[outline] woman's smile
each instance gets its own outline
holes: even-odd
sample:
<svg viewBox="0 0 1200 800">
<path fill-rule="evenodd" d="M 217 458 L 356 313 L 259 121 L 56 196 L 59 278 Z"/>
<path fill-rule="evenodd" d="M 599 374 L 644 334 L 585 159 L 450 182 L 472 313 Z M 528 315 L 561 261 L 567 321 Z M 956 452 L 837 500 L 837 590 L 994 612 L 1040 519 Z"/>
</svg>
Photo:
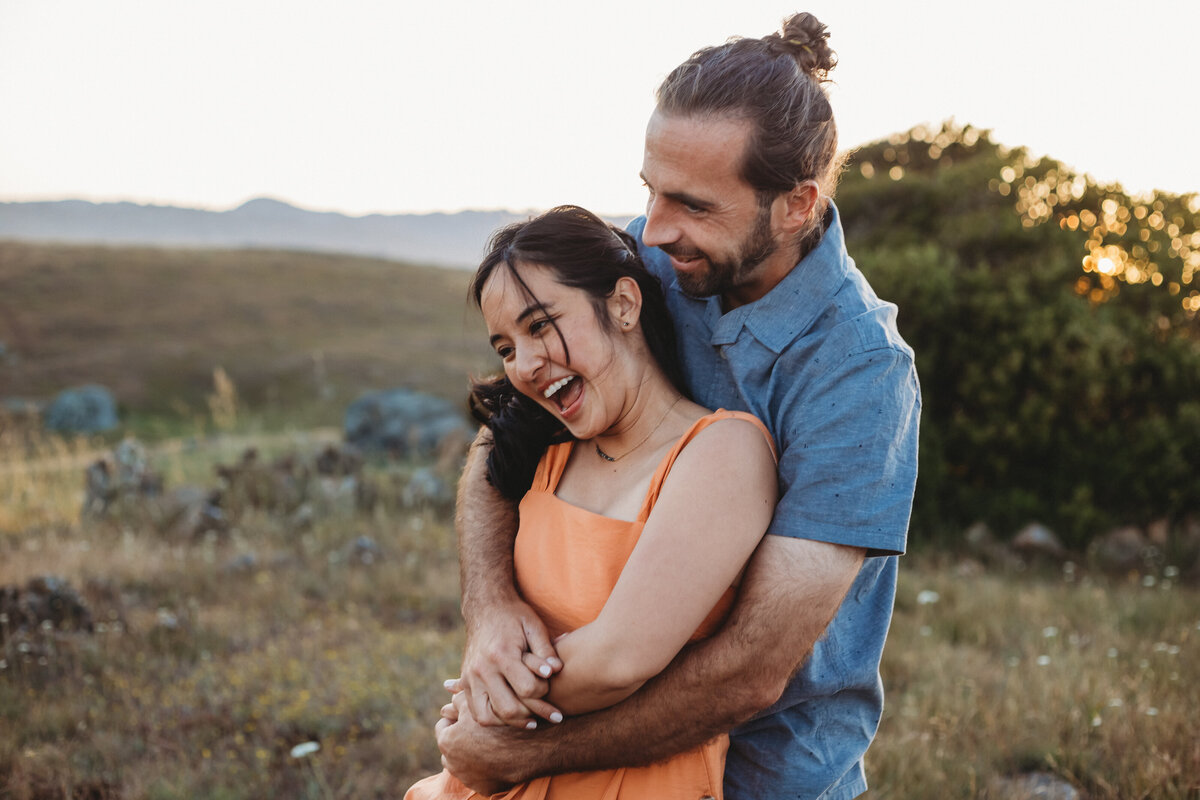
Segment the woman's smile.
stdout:
<svg viewBox="0 0 1200 800">
<path fill-rule="evenodd" d="M 574 437 L 587 439 L 604 432 L 621 417 L 626 397 L 609 389 L 620 361 L 618 350 L 624 341 L 621 332 L 605 326 L 598 316 L 598 309 L 585 291 L 560 284 L 549 269 L 540 265 L 520 264 L 519 279 L 507 268 L 498 269 L 489 279 L 481 295 L 481 307 L 493 347 L 503 361 L 505 372 L 515 389 L 532 398 L 565 423 Z"/>
</svg>

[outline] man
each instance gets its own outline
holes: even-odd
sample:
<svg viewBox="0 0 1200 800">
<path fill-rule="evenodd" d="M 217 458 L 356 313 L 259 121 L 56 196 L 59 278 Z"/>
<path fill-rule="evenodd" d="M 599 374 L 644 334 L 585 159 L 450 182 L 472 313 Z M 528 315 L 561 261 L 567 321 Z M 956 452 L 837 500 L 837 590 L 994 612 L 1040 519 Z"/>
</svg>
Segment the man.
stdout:
<svg viewBox="0 0 1200 800">
<path fill-rule="evenodd" d="M 911 352 L 895 330 L 895 307 L 878 300 L 847 254 L 837 210 L 829 199 L 837 172 L 836 129 L 821 83 L 834 62 L 824 26 L 808 13 L 787 19 L 782 33 L 754 40 L 739 39 L 697 53 L 665 79 L 647 129 L 642 176 L 650 193 L 646 216 L 631 224 L 648 266 L 662 278 L 679 335 L 684 371 L 698 403 L 747 410 L 764 420 L 778 443 L 781 497 L 773 522 L 747 569 L 736 606 L 721 632 L 685 650 L 664 672 L 617 706 L 534 730 L 483 726 L 528 715 L 516 696 L 533 697 L 542 688 L 522 662 L 540 665 L 545 676 L 558 667 L 543 628 L 511 584 L 515 511 L 487 487 L 478 448 L 463 478 L 459 526 L 468 645 L 460 688 L 468 689 L 471 714 L 438 725 L 444 765 L 467 784 L 485 792 L 539 775 L 651 763 L 731 730 L 724 791 L 731 800 L 783 797 L 852 798 L 866 790 L 862 759 L 878 725 L 883 702 L 878 667 L 894 601 L 897 555 L 903 552 L 915 478 L 919 393 Z"/>
</svg>

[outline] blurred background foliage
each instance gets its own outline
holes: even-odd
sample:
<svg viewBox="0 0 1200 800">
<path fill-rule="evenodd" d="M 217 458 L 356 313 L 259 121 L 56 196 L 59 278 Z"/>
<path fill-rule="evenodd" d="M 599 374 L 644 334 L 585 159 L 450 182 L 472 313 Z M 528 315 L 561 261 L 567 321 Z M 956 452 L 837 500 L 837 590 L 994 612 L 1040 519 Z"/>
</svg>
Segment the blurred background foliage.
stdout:
<svg viewBox="0 0 1200 800">
<path fill-rule="evenodd" d="M 1200 289 L 1200 195 L 1128 195 L 1117 185 L 1101 185 L 1056 161 L 993 143 L 986 131 L 949 122 L 937 130 L 921 126 L 859 149 L 850 159 L 837 197 L 851 253 L 880 296 L 900 306 L 900 331 L 915 350 L 924 397 L 919 478 L 912 530 L 915 542 L 943 543 L 958 540 L 965 526 L 981 521 L 1005 535 L 1033 519 L 1053 527 L 1069 547 L 1080 547 L 1115 524 L 1177 523 L 1200 510 Z"/>
</svg>

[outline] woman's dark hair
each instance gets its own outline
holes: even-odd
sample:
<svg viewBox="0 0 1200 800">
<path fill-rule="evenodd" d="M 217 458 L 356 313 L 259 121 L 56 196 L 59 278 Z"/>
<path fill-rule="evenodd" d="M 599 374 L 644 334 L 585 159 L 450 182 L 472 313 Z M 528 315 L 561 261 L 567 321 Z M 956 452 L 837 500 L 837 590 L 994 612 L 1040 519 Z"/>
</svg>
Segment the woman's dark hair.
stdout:
<svg viewBox="0 0 1200 800">
<path fill-rule="evenodd" d="M 798 13 L 784 20 L 782 30 L 759 39 L 735 37 L 723 44 L 699 50 L 671 72 L 657 90 L 658 109 L 667 115 L 694 116 L 722 116 L 749 121 L 754 126 L 741 168 L 741 175 L 757 192 L 760 205 L 766 206 L 776 197 L 806 180 L 816 180 L 822 196 L 801 249 L 805 253 L 821 236 L 826 199 L 833 196 L 843 163 L 837 152 L 837 134 L 832 109 L 822 86 L 837 63 L 836 55 L 828 44 L 828 29 L 811 13 Z"/>
<path fill-rule="evenodd" d="M 649 349 L 658 366 L 681 393 L 687 394 L 677 356 L 674 330 L 659 281 L 645 267 L 637 253 L 633 237 L 581 207 L 559 206 L 537 217 L 502 228 L 491 237 L 486 255 L 473 278 L 469 293 L 479 308 L 486 283 L 497 269 L 506 269 L 531 302 L 540 307 L 542 302 L 529 290 L 517 266 L 534 265 L 549 269 L 559 284 L 585 291 L 590 297 L 600 323 L 608 330 L 614 325 L 605 308 L 618 280 L 626 276 L 635 280 L 643 296 L 640 324 Z M 490 430 L 494 440 L 487 460 L 488 480 L 506 497 L 517 501 L 529 490 L 538 461 L 548 445 L 571 438 L 563 425 L 539 404 L 516 390 L 506 376 L 472 382 L 470 401 L 471 413 Z M 551 320 L 570 363 L 569 345 L 555 323 Z"/>
</svg>

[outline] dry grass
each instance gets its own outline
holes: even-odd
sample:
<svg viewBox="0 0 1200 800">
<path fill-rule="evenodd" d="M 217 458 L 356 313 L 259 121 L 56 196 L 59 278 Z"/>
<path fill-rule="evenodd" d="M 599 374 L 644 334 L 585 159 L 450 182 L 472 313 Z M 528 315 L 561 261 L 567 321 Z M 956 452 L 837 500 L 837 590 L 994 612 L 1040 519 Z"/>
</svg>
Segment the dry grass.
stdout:
<svg viewBox="0 0 1200 800">
<path fill-rule="evenodd" d="M 21 585 L 37 575 L 60 575 L 83 593 L 98 622 L 94 634 L 38 632 L 0 644 L 0 800 L 215 798 L 377 798 L 398 796 L 411 780 L 439 767 L 431 729 L 443 697 L 440 680 L 456 671 L 462 640 L 449 510 L 402 508 L 393 479 L 414 465 L 373 466 L 384 499 L 372 513 L 333 515 L 302 531 L 267 513 L 250 511 L 226 535 L 174 539 L 132 518 L 82 522 L 83 468 L 112 441 L 51 439 L 0 419 L 0 586 Z M 251 442 L 266 457 L 334 437 L 344 402 L 363 389 L 405 385 L 457 399 L 466 375 L 493 365 L 475 316 L 463 303 L 467 275 L 370 260 L 307 254 L 45 247 L 0 242 L 0 336 L 10 351 L 0 362 L 0 395 L 42 396 L 90 380 L 112 386 L 137 432 L 139 415 L 157 415 L 171 435 L 149 443 L 150 459 L 169 485 L 212 483 L 214 463 L 230 463 Z M 1108 580 L 1084 569 L 1015 573 L 965 568 L 942 555 L 906 556 L 884 668 L 888 704 L 867 765 L 874 798 L 982 797 L 996 777 L 1037 770 L 1057 774 L 1092 798 L 1200 798 L 1200 592 L 1168 567 L 1153 575 Z M 376 541 L 383 555 L 368 564 L 352 556 L 351 544 L 362 535 Z M 318 741 L 320 751 L 295 759 L 293 746 Z"/>
<path fill-rule="evenodd" d="M 466 302 L 467 272 L 349 256 L 269 251 L 195 251 L 168 249 L 38 245 L 0 240 L 0 337 L 9 352 L 0 362 L 0 397 L 11 395 L 47 399 L 62 388 L 93 381 L 110 387 L 127 411 L 204 419 L 215 368 L 223 368 L 251 408 L 264 413 L 281 409 L 294 421 L 299 411 L 311 407 L 306 423 L 331 424 L 320 412 L 336 412 L 363 390 L 403 385 L 457 400 L 464 396 L 465 376 L 495 366 L 477 312 Z"/>
<path fill-rule="evenodd" d="M 1200 591 L 1176 583 L 1175 572 L 1116 580 L 1085 575 L 1079 567 L 1036 574 L 988 574 L 930 557 L 905 561 L 883 672 L 888 694 L 886 713 L 867 764 L 876 797 L 900 798 L 980 796 L 994 777 L 1036 770 L 1054 773 L 1075 785 L 1087 798 L 1195 798 L 1200 790 L 1200 740 L 1195 733 L 1200 694 Z"/>
<path fill-rule="evenodd" d="M 300 533 L 263 512 L 248 512 L 228 535 L 181 541 L 120 521 L 41 525 L 0 537 L 0 585 L 21 585 L 34 576 L 53 574 L 68 580 L 86 598 L 97 623 L 95 633 L 38 632 L 10 638 L 0 649 L 0 798 L 142 798 L 389 797 L 438 763 L 431 732 L 442 697 L 441 680 L 456 671 L 461 646 L 452 530 L 444 510 L 406 509 L 385 501 L 373 513 L 333 516 Z M 354 556 L 351 544 L 362 535 L 375 540 L 383 554 L 367 563 Z M 300 759 L 289 756 L 294 745 L 319 741 L 320 752 Z"/>
<path fill-rule="evenodd" d="M 462 639 L 449 511 L 407 510 L 386 501 L 373 512 L 328 518 L 302 533 L 264 512 L 248 512 L 230 534 L 180 542 L 127 522 L 79 523 L 66 511 L 51 519 L 0 535 L 0 585 L 18 585 L 37 575 L 58 574 L 83 591 L 99 623 L 94 634 L 37 634 L 22 654 L 10 641 L 0 675 L 0 798 L 371 798 L 396 796 L 412 779 L 439 766 L 430 729 L 443 696 L 439 681 L 456 670 Z M 929 555 L 906 557 L 884 669 L 889 704 L 867 764 L 873 796 L 886 798 L 981 797 L 993 778 L 1034 770 L 1052 772 L 1070 781 L 1089 798 L 1194 798 L 1200 787 L 1200 747 L 1194 732 L 1200 702 L 1200 592 L 1177 583 L 1172 570 L 1147 578 L 1108 580 L 1083 572 L 987 573 Z M 349 556 L 349 546 L 360 535 L 378 541 L 384 557 L 366 565 Z M 171 455 L 179 472 L 196 471 L 215 455 L 202 450 Z M 293 746 L 319 741 L 318 753 L 294 759 Z M 41 471 L 30 487 L 54 473 Z"/>
</svg>

